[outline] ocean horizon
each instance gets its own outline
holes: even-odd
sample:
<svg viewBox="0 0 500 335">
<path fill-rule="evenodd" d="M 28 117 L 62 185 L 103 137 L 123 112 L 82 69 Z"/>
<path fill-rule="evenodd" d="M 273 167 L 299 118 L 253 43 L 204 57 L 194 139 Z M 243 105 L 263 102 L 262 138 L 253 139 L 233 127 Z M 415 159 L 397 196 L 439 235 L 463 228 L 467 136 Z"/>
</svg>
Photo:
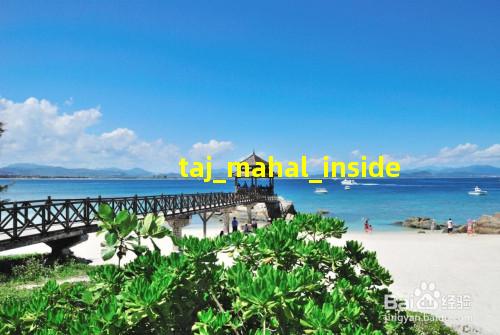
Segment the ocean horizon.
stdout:
<svg viewBox="0 0 500 335">
<path fill-rule="evenodd" d="M 325 179 L 321 186 L 328 190 L 328 194 L 320 195 L 313 192 L 318 185 L 312 185 L 301 179 L 277 179 L 275 189 L 276 194 L 293 202 L 298 212 L 307 212 L 328 211 L 328 216 L 335 216 L 345 220 L 349 231 L 361 230 L 364 219 L 368 218 L 376 231 L 401 231 L 406 229 L 393 223 L 413 216 L 432 217 L 439 223 L 451 218 L 459 225 L 485 214 L 493 214 L 500 211 L 500 178 L 409 178 L 373 179 L 357 179 L 358 184 L 346 192 L 339 180 Z M 10 184 L 9 188 L 1 194 L 1 199 L 5 201 L 40 200 L 50 196 L 54 199 L 144 195 L 214 192 L 231 192 L 235 187 L 230 179 L 227 184 L 218 184 L 204 183 L 199 180 L 157 179 L 0 179 L 1 184 Z M 468 194 L 476 185 L 489 192 L 486 196 L 472 196 Z M 199 218 L 194 216 L 192 222 L 193 228 L 201 224 Z M 216 218 L 208 224 L 213 226 L 220 224 Z"/>
</svg>

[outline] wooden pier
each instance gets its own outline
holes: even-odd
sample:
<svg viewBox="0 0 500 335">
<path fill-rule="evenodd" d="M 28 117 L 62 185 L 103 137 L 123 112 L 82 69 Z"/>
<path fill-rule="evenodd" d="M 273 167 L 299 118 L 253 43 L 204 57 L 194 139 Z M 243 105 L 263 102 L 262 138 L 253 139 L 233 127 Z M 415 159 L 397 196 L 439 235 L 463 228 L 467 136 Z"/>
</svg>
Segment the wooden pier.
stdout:
<svg viewBox="0 0 500 335">
<path fill-rule="evenodd" d="M 52 247 L 53 251 L 59 251 L 67 248 L 86 239 L 88 233 L 97 231 L 98 227 L 97 213 L 100 205 L 105 203 L 111 206 L 115 212 L 127 210 L 141 216 L 151 213 L 164 215 L 168 222 L 182 222 L 186 225 L 185 220 L 195 214 L 199 214 L 204 224 L 204 232 L 206 232 L 206 223 L 213 213 L 240 205 L 251 205 L 259 202 L 276 203 L 278 199 L 272 193 L 255 191 L 253 192 L 230 192 L 165 195 L 119 197 L 105 197 L 73 199 L 51 199 L 10 202 L 0 202 L 0 251 L 11 249 L 38 243 L 45 243 Z M 175 232 L 175 224 L 171 226 Z"/>
</svg>

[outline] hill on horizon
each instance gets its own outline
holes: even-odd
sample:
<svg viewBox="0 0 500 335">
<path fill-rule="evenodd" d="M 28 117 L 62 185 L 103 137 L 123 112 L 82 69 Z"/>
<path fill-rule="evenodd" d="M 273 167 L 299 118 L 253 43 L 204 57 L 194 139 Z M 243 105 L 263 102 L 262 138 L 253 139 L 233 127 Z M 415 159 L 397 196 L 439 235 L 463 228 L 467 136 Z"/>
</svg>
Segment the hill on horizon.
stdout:
<svg viewBox="0 0 500 335">
<path fill-rule="evenodd" d="M 23 177 L 44 177 L 87 178 L 131 178 L 150 177 L 154 176 L 154 173 L 140 168 L 127 169 L 113 168 L 90 169 L 88 168 L 67 168 L 56 166 L 42 165 L 27 163 L 21 163 L 17 164 L 11 164 L 4 167 L 0 168 L 0 176 Z"/>
<path fill-rule="evenodd" d="M 113 167 L 92 169 L 88 168 L 68 168 L 57 166 L 43 165 L 27 163 L 19 163 L 17 164 L 11 164 L 0 168 L 0 176 L 5 177 L 42 177 L 49 178 L 53 177 L 74 178 L 149 178 L 154 177 L 179 178 L 180 174 L 176 172 L 171 172 L 156 174 L 141 168 L 123 169 Z M 402 170 L 400 176 L 404 178 L 449 178 L 500 177 L 500 168 L 488 165 L 472 165 L 461 167 L 430 167 Z M 213 177 L 225 177 L 227 172 L 223 169 L 213 169 Z M 321 174 L 314 173 L 310 177 L 319 176 Z"/>
<path fill-rule="evenodd" d="M 488 165 L 469 165 L 471 166 L 457 167 L 428 167 L 415 169 L 405 170 L 401 170 L 401 177 L 430 178 L 454 178 L 477 177 L 500 177 L 500 168 Z"/>
</svg>

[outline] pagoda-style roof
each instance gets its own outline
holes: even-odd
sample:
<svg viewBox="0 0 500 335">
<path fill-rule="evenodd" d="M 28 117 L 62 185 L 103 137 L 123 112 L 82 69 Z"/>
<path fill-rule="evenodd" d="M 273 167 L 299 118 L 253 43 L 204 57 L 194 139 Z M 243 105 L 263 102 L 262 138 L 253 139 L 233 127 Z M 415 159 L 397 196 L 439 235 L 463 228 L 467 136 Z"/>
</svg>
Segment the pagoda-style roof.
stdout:
<svg viewBox="0 0 500 335">
<path fill-rule="evenodd" d="M 245 159 L 241 161 L 241 163 L 245 162 L 249 164 L 250 167 L 257 167 L 257 162 L 263 163 L 267 166 L 270 164 L 265 160 L 257 155 L 254 152 Z"/>
</svg>

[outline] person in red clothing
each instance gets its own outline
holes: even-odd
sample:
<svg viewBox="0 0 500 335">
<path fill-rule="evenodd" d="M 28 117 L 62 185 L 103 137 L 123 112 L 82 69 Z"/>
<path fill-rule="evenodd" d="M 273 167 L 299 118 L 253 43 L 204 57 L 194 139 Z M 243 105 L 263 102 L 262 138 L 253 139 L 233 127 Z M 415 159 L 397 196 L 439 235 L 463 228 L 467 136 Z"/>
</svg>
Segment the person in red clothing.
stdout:
<svg viewBox="0 0 500 335">
<path fill-rule="evenodd" d="M 365 219 L 364 224 L 364 229 L 366 233 L 371 233 L 372 231 L 372 227 L 369 223 L 369 219 Z"/>
</svg>

